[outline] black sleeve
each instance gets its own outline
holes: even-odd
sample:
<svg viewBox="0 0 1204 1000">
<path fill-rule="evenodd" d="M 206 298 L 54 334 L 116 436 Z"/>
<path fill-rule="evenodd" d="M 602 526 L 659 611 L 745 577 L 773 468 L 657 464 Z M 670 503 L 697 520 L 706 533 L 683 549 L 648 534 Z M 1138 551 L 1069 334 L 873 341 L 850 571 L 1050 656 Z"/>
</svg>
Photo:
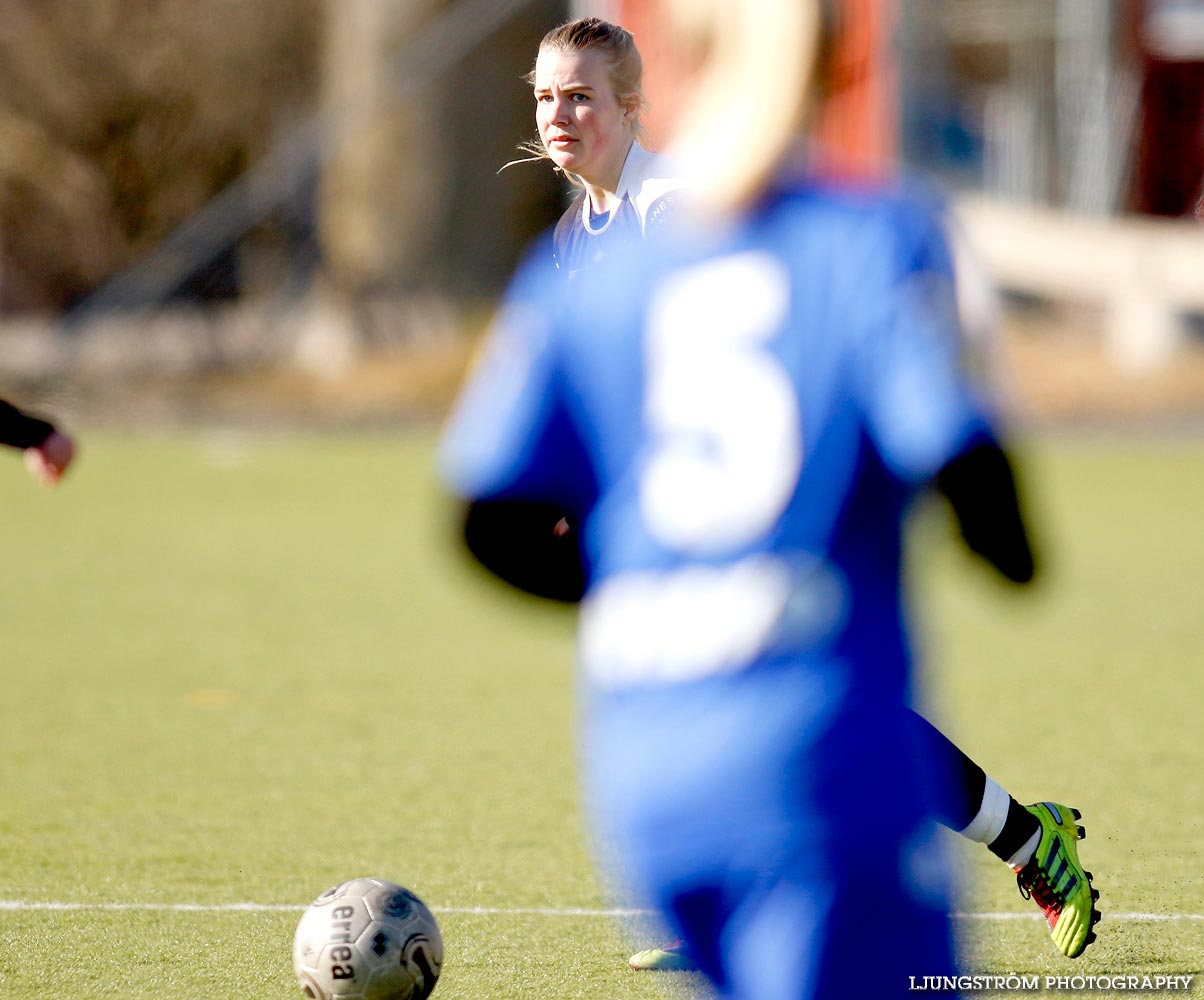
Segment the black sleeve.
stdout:
<svg viewBox="0 0 1204 1000">
<path fill-rule="evenodd" d="M 586 584 L 584 567 L 579 548 L 579 533 L 571 527 L 566 531 L 557 528 L 563 518 L 571 526 L 572 519 L 565 511 L 553 505 L 515 501 L 477 501 L 468 505 L 463 518 L 463 539 L 470 553 L 488 570 L 507 583 L 533 595 L 566 603 L 578 603 L 584 594 Z"/>
<path fill-rule="evenodd" d="M 0 444 L 6 445 L 24 450 L 41 444 L 56 430 L 51 423 L 25 414 L 16 407 L 0 399 Z"/>
<path fill-rule="evenodd" d="M 1024 519 L 1012 466 L 1006 454 L 996 442 L 974 445 L 949 462 L 937 476 L 937 487 L 950 501 L 960 526 L 961 532 L 969 548 L 992 564 L 1006 578 L 1017 583 L 1027 583 L 1033 579 L 1035 571 L 1034 557 Z"/>
</svg>

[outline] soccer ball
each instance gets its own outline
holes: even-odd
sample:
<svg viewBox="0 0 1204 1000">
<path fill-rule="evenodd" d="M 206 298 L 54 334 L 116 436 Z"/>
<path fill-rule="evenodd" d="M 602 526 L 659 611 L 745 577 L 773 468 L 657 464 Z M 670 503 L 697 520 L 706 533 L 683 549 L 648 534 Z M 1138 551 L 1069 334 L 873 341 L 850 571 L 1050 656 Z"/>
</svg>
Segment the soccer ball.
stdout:
<svg viewBox="0 0 1204 1000">
<path fill-rule="evenodd" d="M 434 989 L 443 961 L 443 941 L 436 920 L 426 905 L 414 893 L 390 881 L 377 878 L 357 878 L 328 889 L 307 908 L 298 925 L 293 943 L 293 966 L 303 994 L 312 1000 L 426 1000 Z"/>
</svg>

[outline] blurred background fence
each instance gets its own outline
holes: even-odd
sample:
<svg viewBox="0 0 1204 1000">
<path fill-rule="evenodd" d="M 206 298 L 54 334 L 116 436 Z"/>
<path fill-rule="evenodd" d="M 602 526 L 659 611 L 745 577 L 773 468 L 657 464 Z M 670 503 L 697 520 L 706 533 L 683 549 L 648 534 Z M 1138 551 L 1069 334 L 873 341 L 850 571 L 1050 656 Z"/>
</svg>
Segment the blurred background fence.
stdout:
<svg viewBox="0 0 1204 1000">
<path fill-rule="evenodd" d="M 565 187 L 541 164 L 496 172 L 534 131 L 531 98 L 523 81 L 542 33 L 568 16 L 599 12 L 641 30 L 641 0 L 0 0 L 0 389 L 94 420 L 140 403 L 157 417 L 209 410 L 225 401 L 246 413 L 339 414 L 354 418 L 437 412 L 523 245 L 560 213 Z M 840 169 L 873 170 L 899 163 L 948 187 L 971 245 L 1004 292 L 1005 330 L 1031 403 L 1046 413 L 1163 410 L 1203 415 L 1204 228 L 1191 219 L 1204 187 L 1204 0 L 832 0 L 841 13 L 841 86 L 819 128 Z M 674 91 L 646 48 L 654 132 Z"/>
</svg>

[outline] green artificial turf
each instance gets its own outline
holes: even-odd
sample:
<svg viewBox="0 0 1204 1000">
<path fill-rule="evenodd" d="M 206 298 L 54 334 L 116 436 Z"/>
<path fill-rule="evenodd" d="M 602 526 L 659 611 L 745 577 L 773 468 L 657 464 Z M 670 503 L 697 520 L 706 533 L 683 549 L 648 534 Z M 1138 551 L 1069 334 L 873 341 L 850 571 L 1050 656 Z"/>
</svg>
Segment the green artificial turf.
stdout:
<svg viewBox="0 0 1204 1000">
<path fill-rule="evenodd" d="M 409 885 L 433 907 L 444 930 L 448 959 L 436 999 L 699 996 L 694 976 L 633 974 L 624 959 L 654 931 L 605 914 L 615 903 L 596 878 L 576 800 L 571 617 L 498 589 L 464 562 L 452 544 L 451 510 L 433 482 L 430 431 L 389 434 L 182 434 L 156 438 L 84 433 L 79 464 L 54 494 L 37 489 L 14 458 L 0 467 L 0 639 L 5 711 L 0 733 L 0 998 L 294 998 L 288 947 L 300 909 L 326 887 L 355 875 L 376 874 Z M 1200 652 L 1204 645 L 1204 442 L 1194 438 L 1078 438 L 1031 440 L 1021 454 L 1047 572 L 1032 594 L 1010 593 L 961 554 L 939 509 L 923 514 L 911 542 L 932 716 L 994 777 L 1025 801 L 1048 798 L 1080 807 L 1089 832 L 1081 853 L 1104 895 L 1099 942 L 1075 963 L 1060 958 L 1006 869 L 982 848 L 947 838 L 963 876 L 958 927 L 966 970 L 1047 975 L 1194 972 L 1204 954 L 1203 743 L 1197 730 Z"/>
</svg>

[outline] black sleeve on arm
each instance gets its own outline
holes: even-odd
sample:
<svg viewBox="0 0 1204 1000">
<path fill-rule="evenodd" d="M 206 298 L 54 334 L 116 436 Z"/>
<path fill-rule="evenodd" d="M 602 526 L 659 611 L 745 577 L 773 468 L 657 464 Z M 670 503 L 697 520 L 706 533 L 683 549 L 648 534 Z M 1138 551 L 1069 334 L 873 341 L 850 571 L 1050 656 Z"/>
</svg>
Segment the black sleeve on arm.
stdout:
<svg viewBox="0 0 1204 1000">
<path fill-rule="evenodd" d="M 977 444 L 963 452 L 943 467 L 937 478 L 937 486 L 950 502 L 959 522 L 962 534 L 969 548 L 987 560 L 1006 578 L 1017 583 L 1028 583 L 1035 573 L 1034 558 L 1023 516 L 1012 467 L 1006 454 L 996 442 Z"/>
<path fill-rule="evenodd" d="M 469 551 L 484 567 L 504 581 L 530 594 L 566 603 L 579 603 L 585 591 L 585 571 L 579 548 L 579 532 L 573 528 L 562 534 L 557 533 L 557 523 L 568 516 L 564 510 L 553 505 L 520 501 L 495 501 L 474 501 L 468 505 L 463 518 L 463 537 Z"/>
<path fill-rule="evenodd" d="M 39 446 L 56 430 L 51 423 L 25 414 L 16 407 L 0 399 L 0 444 L 22 449 Z"/>
</svg>

